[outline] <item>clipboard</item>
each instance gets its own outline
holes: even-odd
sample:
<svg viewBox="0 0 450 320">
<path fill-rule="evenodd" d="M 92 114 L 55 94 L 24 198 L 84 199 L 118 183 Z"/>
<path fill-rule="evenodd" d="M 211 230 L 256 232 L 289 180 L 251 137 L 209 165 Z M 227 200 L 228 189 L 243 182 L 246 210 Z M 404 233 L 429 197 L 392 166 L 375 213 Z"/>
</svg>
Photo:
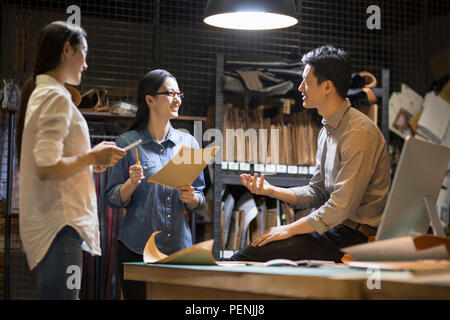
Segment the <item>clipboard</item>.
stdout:
<svg viewBox="0 0 450 320">
<path fill-rule="evenodd" d="M 215 146 L 203 149 L 199 148 L 194 148 L 183 145 L 178 152 L 163 168 L 148 179 L 148 182 L 154 183 L 175 189 L 184 185 L 191 185 L 213 158 L 219 149 L 219 146 Z"/>
</svg>

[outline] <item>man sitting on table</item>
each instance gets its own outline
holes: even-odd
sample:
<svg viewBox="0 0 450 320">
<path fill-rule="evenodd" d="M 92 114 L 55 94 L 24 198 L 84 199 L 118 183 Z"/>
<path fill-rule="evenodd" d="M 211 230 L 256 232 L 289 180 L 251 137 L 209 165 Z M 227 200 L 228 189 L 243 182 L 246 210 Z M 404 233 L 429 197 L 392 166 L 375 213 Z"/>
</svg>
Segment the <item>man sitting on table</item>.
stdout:
<svg viewBox="0 0 450 320">
<path fill-rule="evenodd" d="M 268 196 L 287 202 L 301 208 L 311 208 L 311 212 L 306 216 L 290 224 L 270 228 L 253 241 L 251 245 L 237 252 L 230 260 L 253 261 L 265 261 L 278 258 L 297 260 L 310 259 L 340 261 L 344 254 L 340 249 L 344 247 L 367 242 L 369 236 L 375 235 L 390 188 L 391 176 L 386 142 L 377 125 L 368 117 L 350 105 L 350 101 L 346 98 L 351 79 L 351 69 L 350 58 L 343 50 L 327 45 L 316 49 L 304 55 L 301 62 L 306 65 L 303 72 L 303 80 L 299 88 L 302 95 L 304 109 L 316 108 L 322 117 L 322 126 L 318 138 L 318 148 L 314 173 L 308 186 L 285 188 L 273 186 L 260 175 L 241 174 L 242 183 L 254 194 Z"/>
</svg>

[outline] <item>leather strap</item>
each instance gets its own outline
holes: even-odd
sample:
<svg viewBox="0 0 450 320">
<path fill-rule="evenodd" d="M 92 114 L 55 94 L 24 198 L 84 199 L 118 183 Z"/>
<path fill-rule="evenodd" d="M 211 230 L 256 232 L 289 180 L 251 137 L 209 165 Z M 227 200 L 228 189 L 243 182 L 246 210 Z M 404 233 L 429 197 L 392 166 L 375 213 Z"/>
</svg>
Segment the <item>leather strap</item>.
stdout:
<svg viewBox="0 0 450 320">
<path fill-rule="evenodd" d="M 358 231 L 365 235 L 366 237 L 375 236 L 378 228 L 370 226 L 366 224 L 360 224 L 348 219 L 341 223 L 344 225 L 356 231 Z"/>
</svg>

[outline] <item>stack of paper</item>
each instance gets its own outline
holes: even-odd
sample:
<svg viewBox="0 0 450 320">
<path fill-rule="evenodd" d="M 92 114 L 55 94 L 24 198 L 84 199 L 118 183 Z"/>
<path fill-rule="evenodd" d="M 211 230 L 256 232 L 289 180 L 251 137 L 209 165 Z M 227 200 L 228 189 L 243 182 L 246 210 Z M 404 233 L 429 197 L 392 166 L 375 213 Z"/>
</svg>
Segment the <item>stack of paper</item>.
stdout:
<svg viewBox="0 0 450 320">
<path fill-rule="evenodd" d="M 438 144 L 441 144 L 445 136 L 450 118 L 450 104 L 441 97 L 433 92 L 430 92 L 426 94 L 423 105 L 424 110 L 419 120 L 418 125 L 418 130 L 421 134 Z"/>
<path fill-rule="evenodd" d="M 288 115 L 280 113 L 273 117 L 263 117 L 264 110 L 269 107 L 262 105 L 255 109 L 246 109 L 235 107 L 228 103 L 224 105 L 223 118 L 223 160 L 230 161 L 253 163 L 267 163 L 289 165 L 306 165 L 310 166 L 315 165 L 315 157 L 317 150 L 317 139 L 320 128 L 313 120 L 311 112 L 303 108 L 300 112 L 292 113 Z"/>
<path fill-rule="evenodd" d="M 410 236 L 394 238 L 385 240 L 375 241 L 343 248 L 341 250 L 346 253 L 347 253 L 354 259 L 358 261 L 411 261 L 427 259 L 450 259 L 450 237 L 442 237 L 431 235 L 422 235 L 417 237 Z"/>
<path fill-rule="evenodd" d="M 245 214 L 243 221 L 242 230 L 242 235 L 243 235 L 240 240 L 240 248 L 244 248 L 246 243 L 246 238 L 248 227 L 251 221 L 257 216 L 258 212 L 258 210 L 255 202 L 252 196 L 249 192 L 246 192 L 239 200 L 237 204 L 237 208 Z"/>
<path fill-rule="evenodd" d="M 423 102 L 423 98 L 413 90 L 405 84 L 401 84 L 401 92 L 393 92 L 389 100 L 389 129 L 404 139 L 408 135 L 412 137 L 413 133 L 408 125 L 410 120 L 419 113 L 422 109 Z"/>
</svg>

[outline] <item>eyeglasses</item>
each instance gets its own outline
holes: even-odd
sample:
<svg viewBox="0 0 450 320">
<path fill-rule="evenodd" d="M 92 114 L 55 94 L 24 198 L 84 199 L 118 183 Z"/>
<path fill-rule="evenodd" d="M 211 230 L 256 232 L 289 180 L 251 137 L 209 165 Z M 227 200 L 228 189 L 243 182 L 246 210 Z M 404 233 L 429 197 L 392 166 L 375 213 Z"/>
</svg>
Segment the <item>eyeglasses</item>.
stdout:
<svg viewBox="0 0 450 320">
<path fill-rule="evenodd" d="M 176 96 L 177 96 L 181 99 L 183 99 L 184 95 L 184 93 L 182 92 L 170 91 L 167 91 L 163 92 L 158 92 L 153 95 L 167 95 L 173 98 Z"/>
</svg>

